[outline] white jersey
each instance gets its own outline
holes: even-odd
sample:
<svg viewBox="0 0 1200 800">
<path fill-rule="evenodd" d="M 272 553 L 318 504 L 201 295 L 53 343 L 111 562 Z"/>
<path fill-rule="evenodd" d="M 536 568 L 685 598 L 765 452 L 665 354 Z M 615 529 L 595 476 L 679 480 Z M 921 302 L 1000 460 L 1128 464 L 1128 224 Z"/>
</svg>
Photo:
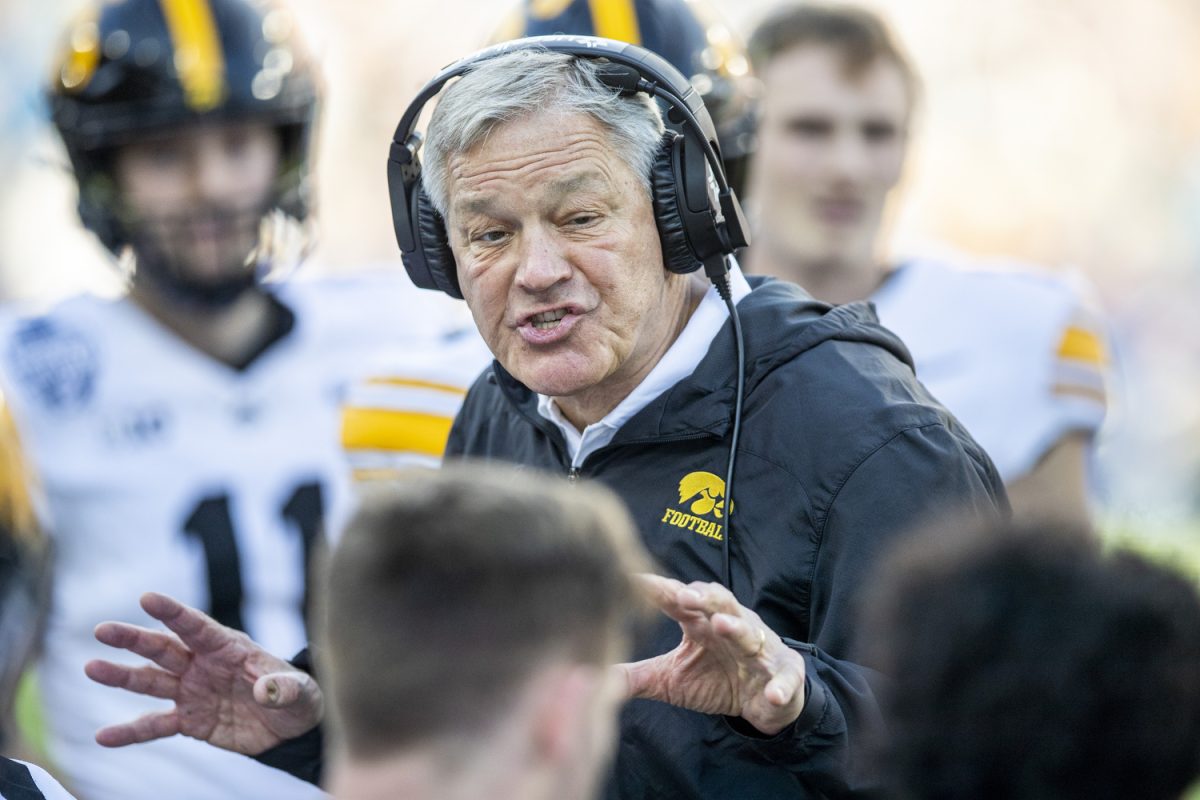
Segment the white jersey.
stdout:
<svg viewBox="0 0 1200 800">
<path fill-rule="evenodd" d="M 58 782 L 41 768 L 23 761 L 0 757 L 0 800 L 75 800 Z"/>
<path fill-rule="evenodd" d="M 126 299 L 111 301 L 85 296 L 66 301 L 43 316 L 5 320 L 0 332 L 0 361 L 15 420 L 46 497 L 51 534 L 57 546 L 54 602 L 39 676 L 52 754 L 81 795 L 92 800 L 322 797 L 318 789 L 250 759 L 181 737 L 115 750 L 102 749 L 92 739 L 97 729 L 170 704 L 92 683 L 82 669 L 93 657 L 139 664 L 141 659 L 96 643 L 92 628 L 107 619 L 158 627 L 137 605 L 143 591 L 162 591 L 242 629 L 271 652 L 288 659 L 306 645 L 306 571 L 324 528 L 336 531 L 349 506 L 349 482 L 339 436 L 341 399 L 380 351 L 393 348 L 433 349 L 437 324 L 414 303 L 416 292 L 400 273 L 285 283 L 277 294 L 294 315 L 294 327 L 243 370 L 232 369 L 191 348 Z"/>
<path fill-rule="evenodd" d="M 1093 434 L 1102 423 L 1106 408 L 1107 352 L 1095 313 L 1082 285 L 1057 275 L 1024 269 L 964 269 L 938 260 L 914 260 L 901 264 L 871 298 L 882 323 L 900 336 L 913 355 L 918 379 L 960 420 L 992 458 L 1006 483 L 1027 474 L 1062 436 L 1075 431 Z"/>
</svg>

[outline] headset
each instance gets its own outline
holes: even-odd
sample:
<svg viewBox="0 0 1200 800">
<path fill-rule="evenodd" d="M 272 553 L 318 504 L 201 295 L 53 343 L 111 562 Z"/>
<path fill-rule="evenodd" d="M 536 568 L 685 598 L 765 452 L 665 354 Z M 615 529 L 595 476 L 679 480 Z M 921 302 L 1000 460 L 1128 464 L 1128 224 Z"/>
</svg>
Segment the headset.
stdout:
<svg viewBox="0 0 1200 800">
<path fill-rule="evenodd" d="M 483 62 L 517 50 L 544 50 L 600 61 L 599 80 L 625 97 L 641 92 L 663 101 L 667 109 L 664 121 L 666 129 L 650 175 L 654 210 L 666 270 L 682 274 L 703 268 L 729 309 L 737 350 L 737 389 L 725 485 L 726 526 L 723 541 L 725 585 L 733 589 L 729 548 L 733 507 L 733 476 L 741 422 L 745 372 L 744 344 L 736 305 L 732 302 L 728 275 L 730 255 L 749 244 L 748 227 L 739 202 L 724 175 L 715 125 L 698 92 L 680 72 L 653 52 L 623 42 L 587 36 L 557 35 L 532 37 L 500 43 L 459 60 L 441 70 L 414 98 L 398 123 L 388 155 L 388 183 L 395 234 L 408 275 L 417 287 L 441 291 L 457 299 L 463 297 L 443 220 L 430 201 L 421 183 L 421 165 L 418 154 L 424 137 L 414 129 L 424 107 L 450 81 L 465 74 Z"/>
</svg>

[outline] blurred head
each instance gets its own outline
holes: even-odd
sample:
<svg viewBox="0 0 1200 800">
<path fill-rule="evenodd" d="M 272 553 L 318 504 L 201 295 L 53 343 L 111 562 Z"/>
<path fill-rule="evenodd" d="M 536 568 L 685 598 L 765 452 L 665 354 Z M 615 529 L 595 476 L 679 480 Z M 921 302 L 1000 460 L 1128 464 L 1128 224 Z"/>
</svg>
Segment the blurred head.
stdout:
<svg viewBox="0 0 1200 800">
<path fill-rule="evenodd" d="M 599 81 L 596 61 L 546 51 L 520 50 L 485 61 L 443 93 L 428 127 L 423 183 L 432 203 L 443 215 L 462 293 L 486 342 L 503 366 L 531 390 L 555 397 L 611 396 L 620 399 L 639 383 L 670 345 L 687 315 L 690 276 L 667 272 L 651 198 L 650 171 L 662 142 L 663 126 L 656 107 L 643 95 L 622 97 Z"/>
<path fill-rule="evenodd" d="M 488 764 L 520 776 L 516 785 L 538 785 L 551 798 L 586 798 L 612 749 L 621 691 L 608 666 L 627 656 L 629 626 L 640 609 L 630 575 L 648 567 L 624 508 L 612 494 L 595 487 L 576 487 L 508 469 L 455 466 L 433 473 L 415 473 L 368 496 L 335 550 L 329 570 L 322 647 L 336 726 L 349 764 L 385 761 L 395 757 L 429 757 L 446 780 Z"/>
<path fill-rule="evenodd" d="M 39 641 L 49 603 L 50 581 L 50 549 L 49 542 L 37 520 L 31 493 L 31 475 L 24 461 L 14 425 L 7 408 L 0 403 L 0 720 L 7 722 L 20 678 L 31 659 Z"/>
<path fill-rule="evenodd" d="M 908 127 L 917 93 L 917 79 L 910 64 L 883 21 L 872 13 L 855 7 L 806 4 L 781 7 L 761 22 L 751 37 L 748 49 L 762 88 L 759 145 L 753 168 L 754 205 L 759 217 L 756 244 L 771 248 L 774 258 L 786 262 L 830 267 L 859 266 L 873 259 L 887 197 L 901 177 L 908 140 Z"/>
<path fill-rule="evenodd" d="M 1200 772 L 1200 599 L 1189 581 L 1130 552 L 1101 553 L 1091 537 L 1044 526 L 974 532 L 938 531 L 909 542 L 887 564 L 871 601 L 862 640 L 867 660 L 895 680 L 885 706 L 891 738 L 886 755 L 901 797 L 919 800 L 968 797 L 980 800 L 1115 800 L 1132 797 L 1160 800 L 1176 799 Z"/>
<path fill-rule="evenodd" d="M 568 0 L 552 3 L 524 0 L 512 11 L 492 40 L 496 42 L 531 36 L 566 34 L 594 36 L 627 42 L 656 52 L 692 81 L 716 125 L 725 174 L 735 192 L 742 193 L 748 162 L 755 148 L 754 126 L 757 85 L 749 75 L 749 65 L 741 43 L 706 0 Z"/>
<path fill-rule="evenodd" d="M 268 258 L 260 232 L 267 217 L 276 214 L 302 221 L 308 212 L 308 148 L 316 95 L 314 76 L 294 32 L 294 22 L 285 10 L 241 0 L 91 0 L 92 4 L 68 32 L 67 50 L 50 93 L 54 120 L 66 146 L 79 186 L 79 208 L 82 221 L 115 254 L 132 247 L 136 264 L 133 280 L 187 301 L 219 305 L 231 301 L 252 285 Z"/>
</svg>

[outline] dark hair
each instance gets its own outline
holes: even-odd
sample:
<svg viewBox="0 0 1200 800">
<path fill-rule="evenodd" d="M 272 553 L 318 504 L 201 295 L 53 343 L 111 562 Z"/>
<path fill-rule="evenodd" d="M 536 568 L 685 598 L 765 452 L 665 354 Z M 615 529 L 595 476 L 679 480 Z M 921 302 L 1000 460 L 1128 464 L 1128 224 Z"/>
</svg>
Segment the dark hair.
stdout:
<svg viewBox="0 0 1200 800">
<path fill-rule="evenodd" d="M 885 760 L 901 796 L 921 800 L 968 798 L 975 800 L 1164 800 L 1178 798 L 1200 771 L 1200 599 L 1189 581 L 1128 551 L 1104 555 L 1092 538 L 1043 526 L 989 529 L 966 536 L 942 531 L 912 540 L 885 566 L 870 604 L 862 641 L 866 658 L 895 681 L 884 702 L 890 733 Z"/>
<path fill-rule="evenodd" d="M 748 42 L 747 51 L 756 73 L 763 77 L 770 62 L 784 52 L 803 46 L 813 45 L 831 47 L 841 55 L 844 67 L 850 75 L 858 75 L 881 59 L 894 63 L 901 73 L 911 104 L 916 102 L 921 84 L 910 60 L 883 19 L 872 11 L 852 5 L 797 4 L 789 3 L 776 8 L 757 25 Z"/>
<path fill-rule="evenodd" d="M 417 473 L 378 487 L 366 497 L 331 557 L 319 654 L 329 683 L 336 725 L 350 754 L 366 759 L 439 738 L 485 735 L 541 664 L 557 658 L 577 663 L 603 665 L 624 656 L 626 626 L 638 605 L 630 573 L 646 570 L 649 563 L 635 537 L 632 523 L 620 501 L 604 488 L 570 486 L 545 475 L 491 467 L 452 466 L 434 473 Z"/>
</svg>

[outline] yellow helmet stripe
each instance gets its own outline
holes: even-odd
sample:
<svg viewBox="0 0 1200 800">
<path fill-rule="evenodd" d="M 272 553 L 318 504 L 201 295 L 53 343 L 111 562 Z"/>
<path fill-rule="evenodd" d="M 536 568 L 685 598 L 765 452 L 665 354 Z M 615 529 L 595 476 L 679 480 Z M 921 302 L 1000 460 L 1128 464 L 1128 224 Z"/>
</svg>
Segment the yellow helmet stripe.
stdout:
<svg viewBox="0 0 1200 800">
<path fill-rule="evenodd" d="M 224 58 L 218 30 L 211 9 L 205 0 L 160 0 L 173 45 L 175 66 L 184 90 L 186 102 L 194 111 L 207 111 L 217 106 L 222 100 L 226 91 Z"/>
<path fill-rule="evenodd" d="M 59 78 L 61 86 L 68 91 L 82 91 L 88 84 L 94 75 L 101 59 L 101 47 L 98 24 L 99 12 L 98 5 L 83 11 L 72 28 L 66 57 L 61 67 Z"/>
<path fill-rule="evenodd" d="M 589 4 L 592 18 L 595 35 L 604 38 L 612 39 L 641 46 L 641 38 L 634 0 L 590 0 Z"/>
</svg>

